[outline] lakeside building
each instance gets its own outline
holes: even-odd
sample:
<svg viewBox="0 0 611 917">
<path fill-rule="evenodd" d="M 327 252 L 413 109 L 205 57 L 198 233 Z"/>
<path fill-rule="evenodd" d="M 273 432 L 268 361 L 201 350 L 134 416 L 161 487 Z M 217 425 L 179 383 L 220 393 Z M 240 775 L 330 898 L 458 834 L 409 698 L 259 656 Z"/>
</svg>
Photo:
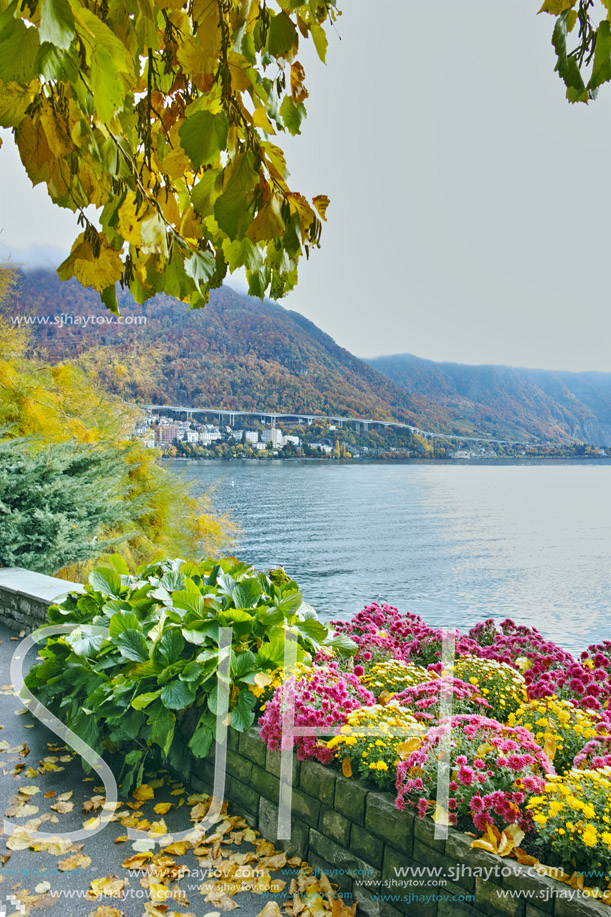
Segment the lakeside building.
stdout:
<svg viewBox="0 0 611 917">
<path fill-rule="evenodd" d="M 161 423 L 154 428 L 154 436 L 155 444 L 161 446 L 171 446 L 175 440 L 179 438 L 179 429 L 178 425 L 171 423 Z"/>
<path fill-rule="evenodd" d="M 284 443 L 284 438 L 281 430 L 277 428 L 266 429 L 261 432 L 261 441 L 264 443 L 270 443 L 276 447 L 281 447 Z"/>
<path fill-rule="evenodd" d="M 222 434 L 218 428 L 213 428 L 212 430 L 208 429 L 200 431 L 199 436 L 199 443 L 205 445 L 209 445 L 216 442 L 220 441 L 222 438 Z"/>
</svg>

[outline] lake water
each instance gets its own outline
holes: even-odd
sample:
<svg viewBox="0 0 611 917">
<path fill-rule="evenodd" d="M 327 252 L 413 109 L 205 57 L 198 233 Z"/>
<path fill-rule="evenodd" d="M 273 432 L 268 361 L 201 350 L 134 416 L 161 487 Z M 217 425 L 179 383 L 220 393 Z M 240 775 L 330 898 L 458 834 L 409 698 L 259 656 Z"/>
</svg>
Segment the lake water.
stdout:
<svg viewBox="0 0 611 917">
<path fill-rule="evenodd" d="M 171 462 L 172 469 L 194 482 L 199 492 L 217 484 L 214 499 L 217 509 L 229 512 L 242 530 L 235 553 L 258 568 L 280 565 L 300 584 L 305 598 L 326 619 L 348 617 L 373 599 L 418 613 L 430 624 L 465 629 L 488 616 L 530 624 L 575 653 L 594 641 L 611 638 L 611 465 L 607 462 L 496 464 L 343 464 L 315 461 Z"/>
</svg>

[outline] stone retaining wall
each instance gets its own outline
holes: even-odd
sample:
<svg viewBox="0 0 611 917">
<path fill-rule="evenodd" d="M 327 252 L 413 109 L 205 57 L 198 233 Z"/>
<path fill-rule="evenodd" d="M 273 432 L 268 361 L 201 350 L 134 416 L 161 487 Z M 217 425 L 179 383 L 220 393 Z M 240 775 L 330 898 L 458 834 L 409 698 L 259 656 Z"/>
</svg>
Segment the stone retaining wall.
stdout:
<svg viewBox="0 0 611 917">
<path fill-rule="evenodd" d="M 11 630 L 18 632 L 24 631 L 28 633 L 32 630 L 46 623 L 48 607 L 60 596 L 70 591 L 81 591 L 83 587 L 75 583 L 16 567 L 0 569 L 0 621 Z"/>
<path fill-rule="evenodd" d="M 393 795 L 372 790 L 355 779 L 347 779 L 332 769 L 313 761 L 293 762 L 292 824 L 290 841 L 277 841 L 278 804 L 280 788 L 280 754 L 267 750 L 255 727 L 243 734 L 229 730 L 225 794 L 235 814 L 239 814 L 277 846 L 326 872 L 348 902 L 359 901 L 358 913 L 374 917 L 401 917 L 406 914 L 421 917 L 551 917 L 611 917 L 611 908 L 551 878 L 540 876 L 530 868 L 470 847 L 472 838 L 450 828 L 447 840 L 434 839 L 434 822 L 395 809 Z M 214 752 L 198 763 L 194 783 L 196 790 L 210 792 L 213 782 Z M 395 870 L 414 868 L 403 875 Z"/>
</svg>

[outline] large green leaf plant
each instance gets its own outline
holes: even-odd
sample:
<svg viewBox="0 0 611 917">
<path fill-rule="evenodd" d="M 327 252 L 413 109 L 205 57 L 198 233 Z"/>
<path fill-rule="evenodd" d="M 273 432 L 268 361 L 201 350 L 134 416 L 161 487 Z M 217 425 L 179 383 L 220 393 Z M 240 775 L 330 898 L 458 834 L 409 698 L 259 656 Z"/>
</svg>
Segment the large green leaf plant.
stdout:
<svg viewBox="0 0 611 917">
<path fill-rule="evenodd" d="M 207 756 L 215 736 L 219 683 L 219 629 L 231 627 L 229 694 L 229 725 L 241 732 L 255 722 L 258 686 L 265 683 L 266 673 L 283 665 L 287 628 L 296 636 L 297 661 L 310 662 L 323 645 L 340 654 L 353 654 L 357 647 L 341 635 L 334 636 L 303 599 L 297 584 L 281 569 L 262 573 L 234 558 L 189 563 L 178 559 L 142 566 L 132 576 L 122 558 L 113 555 L 107 565 L 92 572 L 84 594 L 74 593 L 48 611 L 50 624 L 74 625 L 72 632 L 49 638 L 41 651 L 42 660 L 30 670 L 25 683 L 37 698 L 100 754 L 110 753 L 115 763 L 123 795 L 142 782 L 144 767 L 166 766 L 188 780 L 194 759 Z M 100 626 L 109 628 L 107 637 L 91 631 Z"/>
</svg>

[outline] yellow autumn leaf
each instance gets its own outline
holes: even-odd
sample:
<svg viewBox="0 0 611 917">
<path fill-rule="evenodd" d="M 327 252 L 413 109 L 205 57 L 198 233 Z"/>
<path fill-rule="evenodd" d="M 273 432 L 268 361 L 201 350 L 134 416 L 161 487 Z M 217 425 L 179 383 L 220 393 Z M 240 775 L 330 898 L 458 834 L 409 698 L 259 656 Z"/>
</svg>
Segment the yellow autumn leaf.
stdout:
<svg viewBox="0 0 611 917">
<path fill-rule="evenodd" d="M 519 846 L 526 833 L 514 823 L 503 830 L 499 844 L 497 854 L 502 857 L 507 856 L 513 852 Z"/>
<path fill-rule="evenodd" d="M 344 758 L 342 765 L 342 773 L 344 777 L 348 778 L 352 777 L 353 773 L 351 765 L 351 760 L 349 756 Z"/>
<path fill-rule="evenodd" d="M 256 128 L 260 129 L 269 134 L 275 134 L 275 130 L 269 119 L 266 109 L 263 106 L 255 108 L 252 116 L 253 124 Z"/>
<path fill-rule="evenodd" d="M 290 78 L 291 92 L 293 100 L 296 104 L 303 102 L 308 98 L 309 94 L 305 86 L 305 70 L 299 61 L 295 61 L 291 66 Z"/>
<path fill-rule="evenodd" d="M 136 204 L 136 193 L 131 190 L 126 196 L 118 211 L 117 232 L 128 242 L 136 246 L 140 246 L 142 241 L 141 228 L 141 221 L 138 217 L 139 212 L 141 217 L 146 210 Z"/>
<path fill-rule="evenodd" d="M 91 880 L 89 889 L 86 896 L 89 901 L 99 897 L 123 897 L 123 889 L 126 884 L 126 880 L 113 876 L 102 877 Z"/>
<path fill-rule="evenodd" d="M 120 835 L 122 836 L 117 836 L 114 840 L 115 845 L 116 844 L 123 843 L 127 842 L 129 838 L 128 835 Z"/>
<path fill-rule="evenodd" d="M 500 834 L 497 829 L 490 825 L 488 825 L 485 834 L 481 837 L 471 842 L 471 848 L 476 848 L 485 850 L 489 852 L 496 853 L 499 844 Z"/>
<path fill-rule="evenodd" d="M 558 16 L 564 12 L 573 8 L 576 4 L 578 0 L 545 0 L 538 13 L 545 12 Z"/>
<path fill-rule="evenodd" d="M 267 672 L 260 672 L 255 675 L 254 680 L 256 687 L 263 688 L 271 684 L 272 680 L 271 675 Z"/>
<path fill-rule="evenodd" d="M 85 239 L 85 234 L 81 232 L 73 246 L 70 254 L 58 268 L 60 279 L 67 280 L 74 275 L 82 285 L 92 287 L 100 292 L 116 283 L 121 277 L 123 270 L 123 266 L 119 252 L 115 251 L 104 237 L 100 237 L 100 253 L 97 259 L 89 241 Z"/>
<path fill-rule="evenodd" d="M 124 860 L 121 865 L 126 869 L 143 869 L 145 863 L 152 858 L 152 853 L 148 852 L 139 852 Z"/>
<path fill-rule="evenodd" d="M 436 803 L 435 810 L 433 816 L 433 821 L 437 824 L 448 826 L 450 823 L 448 811 L 440 803 Z"/>
<path fill-rule="evenodd" d="M 180 842 L 175 842 L 163 848 L 163 852 L 167 854 L 173 855 L 180 856 L 184 855 L 189 848 L 189 845 L 187 841 L 178 841 Z"/>
<path fill-rule="evenodd" d="M 123 911 L 107 905 L 98 905 L 97 908 L 89 913 L 88 917 L 124 917 Z"/>
<path fill-rule="evenodd" d="M 326 212 L 328 207 L 330 203 L 330 198 L 326 195 L 318 195 L 312 198 L 312 202 L 317 211 L 321 218 L 326 221 Z"/>
<path fill-rule="evenodd" d="M 19 788 L 19 793 L 28 796 L 32 796 L 40 792 L 39 788 L 35 786 L 24 786 Z"/>
<path fill-rule="evenodd" d="M 256 917 L 280 917 L 281 913 L 279 905 L 274 901 L 269 901 L 265 906 L 259 913 Z"/>
<path fill-rule="evenodd" d="M 151 901 L 158 902 L 164 902 L 171 894 L 171 889 L 162 883 L 155 883 L 149 886 L 149 893 Z"/>
<path fill-rule="evenodd" d="M 144 802 L 150 799 L 154 799 L 154 790 L 150 785 L 146 784 L 142 784 L 132 794 L 135 799 L 139 802 Z"/>
<path fill-rule="evenodd" d="M 399 757 L 403 759 L 407 757 L 420 746 L 421 740 L 417 737 L 412 737 L 397 745 L 397 752 Z"/>
<path fill-rule="evenodd" d="M 557 748 L 557 743 L 556 736 L 550 730 L 546 730 L 544 738 L 543 750 L 549 760 L 553 763 Z"/>
<path fill-rule="evenodd" d="M 92 860 L 88 855 L 82 854 L 74 854 L 58 862 L 57 867 L 61 872 L 70 871 L 79 868 L 86 868 L 91 864 Z"/>
<path fill-rule="evenodd" d="M 164 803 L 159 803 L 154 806 L 154 812 L 159 815 L 164 815 L 173 808 L 173 804 L 169 802 Z"/>
</svg>

